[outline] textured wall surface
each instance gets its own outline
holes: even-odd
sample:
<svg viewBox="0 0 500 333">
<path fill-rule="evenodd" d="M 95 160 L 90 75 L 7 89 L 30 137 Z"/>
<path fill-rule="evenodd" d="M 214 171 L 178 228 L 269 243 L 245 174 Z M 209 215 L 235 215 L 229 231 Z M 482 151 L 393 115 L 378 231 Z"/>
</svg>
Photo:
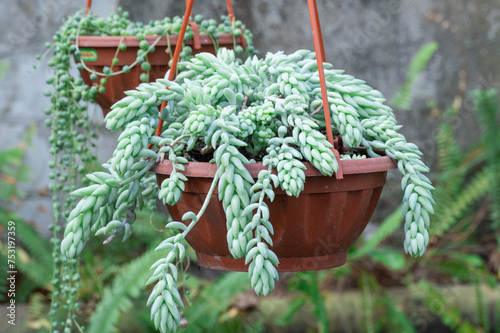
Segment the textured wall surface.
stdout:
<svg viewBox="0 0 500 333">
<path fill-rule="evenodd" d="M 445 0 L 437 2 L 428 0 L 339 0 L 335 1 L 317 0 L 323 32 L 327 59 L 337 68 L 341 68 L 379 90 L 390 100 L 405 81 L 407 67 L 414 54 L 427 42 L 438 41 L 439 49 L 413 86 L 414 97 L 411 111 L 396 111 L 400 123 L 404 125 L 402 132 L 425 151 L 424 162 L 435 167 L 435 136 L 436 120 L 428 106 L 429 101 L 436 101 L 441 109 L 450 105 L 459 91 L 458 85 L 460 69 L 466 68 L 468 90 L 481 87 L 500 87 L 500 67 L 498 63 L 500 52 L 500 6 L 497 0 Z M 37 125 L 37 134 L 25 160 L 32 170 L 32 182 L 24 187 L 28 194 L 28 198 L 15 207 L 26 219 L 45 227 L 51 219 L 51 198 L 43 195 L 48 184 L 46 163 L 49 157 L 47 139 L 49 132 L 43 124 L 43 110 L 49 103 L 42 93 L 46 88 L 44 81 L 49 74 L 47 67 L 42 63 L 37 70 L 30 69 L 35 62 L 35 54 L 44 52 L 44 45 L 57 29 L 62 18 L 84 6 L 85 1 L 39 0 L 0 0 L 0 28 L 4 32 L 0 37 L 0 60 L 7 59 L 11 63 L 6 77 L 0 84 L 0 149 L 15 145 L 33 122 Z M 313 48 L 306 1 L 274 0 L 234 0 L 235 13 L 254 33 L 254 43 L 262 54 L 282 50 L 288 53 L 298 49 Z M 101 0 L 95 1 L 94 12 L 104 15 L 114 10 L 118 4 L 129 10 L 133 19 L 146 21 L 166 16 L 183 15 L 184 1 L 165 1 Z M 397 206 L 400 201 L 399 174 L 391 171 L 381 204 L 373 220 L 379 221 L 387 211 Z M 478 133 L 469 100 L 465 98 L 457 129 L 464 144 Z M 225 13 L 225 1 L 205 0 L 196 2 L 193 12 L 216 18 Z M 102 128 L 99 155 L 103 161 L 110 157 L 116 137 Z"/>
</svg>

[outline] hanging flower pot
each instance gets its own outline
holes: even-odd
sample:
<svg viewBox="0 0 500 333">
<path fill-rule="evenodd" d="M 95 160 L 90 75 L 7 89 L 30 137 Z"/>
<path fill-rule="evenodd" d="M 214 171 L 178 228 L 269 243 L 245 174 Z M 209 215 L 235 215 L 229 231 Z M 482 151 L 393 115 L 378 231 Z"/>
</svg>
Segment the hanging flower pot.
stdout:
<svg viewBox="0 0 500 333">
<path fill-rule="evenodd" d="M 93 73 L 105 73 L 107 68 L 120 75 L 109 75 L 101 86 L 105 88 L 95 96 L 95 101 L 102 107 L 104 116 L 108 113 L 112 105 L 125 96 L 125 91 L 133 89 L 143 82 L 153 81 L 159 78 L 163 78 L 168 70 L 173 51 L 178 42 L 178 36 L 171 35 L 160 37 L 156 36 L 145 36 L 143 40 L 138 40 L 137 36 L 82 36 L 78 37 L 79 58 L 86 66 L 79 71 L 84 82 L 91 87 L 98 84 L 91 77 Z M 207 52 L 215 54 L 217 49 L 222 47 L 231 49 L 236 45 L 245 45 L 243 36 L 235 37 L 231 34 L 219 34 L 217 39 L 207 34 L 200 35 L 198 27 L 193 21 L 192 27 L 193 37 L 184 43 L 186 51 L 192 55 L 202 52 Z M 144 51 L 151 49 L 144 57 L 142 63 L 136 60 L 141 52 L 141 46 Z M 148 44 L 142 43 L 144 40 Z"/>
<path fill-rule="evenodd" d="M 176 48 L 169 77 L 139 86 L 114 105 L 106 118 L 106 127 L 111 131 L 122 130 L 111 161 L 103 165 L 110 172 L 95 172 L 86 176 L 92 184 L 71 194 L 84 197 L 69 215 L 60 250 L 68 257 L 75 257 L 81 252 L 91 233 L 110 235 L 106 242 L 123 232 L 125 240 L 131 235 L 136 212 L 150 200 L 161 199 L 168 207 L 174 220 L 165 225 L 173 234 L 158 245 L 157 249 L 167 253 L 151 267 L 153 273 L 148 283 L 157 282 L 148 301 L 156 325 L 162 332 L 173 331 L 180 325 L 180 309 L 183 305 L 177 287 L 179 272 L 176 262 L 185 258 L 185 239 L 194 247 L 202 264 L 219 269 L 248 270 L 255 293 L 266 295 L 273 290 L 280 271 L 312 270 L 343 265 L 348 249 L 362 232 L 374 210 L 389 169 L 397 167 L 403 175 L 402 181 L 405 251 L 414 256 L 423 256 L 428 242 L 429 215 L 433 212 L 432 186 L 423 173 L 429 171 L 420 159 L 421 151 L 401 134 L 392 109 L 384 104 L 383 95 L 363 82 L 330 67 L 324 68 L 324 53 L 318 41 L 317 13 L 314 0 L 309 1 L 316 53 L 304 49 L 288 55 L 282 52 L 268 53 L 263 60 L 253 56 L 242 63 L 238 62 L 233 51 L 221 48 L 217 54 L 201 53 L 179 64 L 179 75 L 174 76 L 180 48 Z M 342 143 L 335 144 L 333 133 L 342 137 Z M 188 0 L 187 13 L 191 11 L 193 0 Z M 184 29 L 190 16 L 185 14 Z"/>
<path fill-rule="evenodd" d="M 345 263 L 348 251 L 364 230 L 376 206 L 386 180 L 387 171 L 396 167 L 392 159 L 384 156 L 375 158 L 346 160 L 341 161 L 344 179 L 340 180 L 323 175 L 309 163 L 303 163 L 307 167 L 304 188 L 298 197 L 291 197 L 282 190 L 276 188 L 274 201 L 267 202 L 274 231 L 272 237 L 273 245 L 272 249 L 279 259 L 278 272 L 289 272 L 317 270 L 340 266 Z M 236 271 L 247 271 L 248 267 L 243 259 L 234 259 L 228 250 L 226 218 L 222 203 L 214 192 L 211 197 L 205 212 L 197 224 L 185 238 L 196 252 L 199 264 L 212 269 Z M 217 170 L 217 165 L 209 163 L 191 162 L 186 165 L 184 174 L 188 179 L 181 201 L 173 206 L 166 206 L 174 221 L 181 221 L 182 216 L 189 211 L 199 211 L 206 197 Z M 167 160 L 155 165 L 153 170 L 157 175 L 158 184 L 162 184 L 172 172 L 172 163 Z M 245 165 L 253 178 L 257 180 L 259 171 L 266 169 L 261 163 Z"/>
<path fill-rule="evenodd" d="M 388 171 L 396 166 L 404 176 L 402 182 L 406 237 L 404 248 L 412 255 L 422 255 L 428 242 L 429 214 L 433 213 L 430 181 L 422 173 L 429 170 L 420 159 L 421 152 L 396 131 L 398 127 L 392 110 L 383 104 L 380 93 L 360 81 L 333 69 L 325 69 L 325 78 L 330 86 L 326 94 L 322 95 L 314 52 L 303 50 L 290 55 L 268 53 L 265 59 L 249 58 L 242 65 L 236 62 L 232 51 L 223 48 L 216 56 L 203 52 L 187 62 L 180 63 L 180 73 L 175 81 L 160 79 L 153 83 L 142 85 L 114 106 L 106 119 L 108 130 L 122 130 L 116 150 L 106 167 L 111 173 L 95 173 L 88 177 L 96 183 L 73 194 L 86 196 L 71 214 L 62 245 L 63 251 L 72 257 L 81 250 L 92 227 L 99 234 L 116 234 L 124 230 L 126 239 L 130 234 L 135 209 L 142 206 L 146 197 L 154 194 L 168 206 L 174 220 L 166 227 L 180 231 L 159 245 L 158 249 L 171 250 L 161 266 L 185 255 L 181 240 L 186 239 L 195 249 L 202 264 L 219 269 L 241 270 L 247 267 L 256 292 L 266 294 L 272 290 L 278 271 L 313 270 L 343 265 L 349 248 L 359 236 L 373 213 Z M 330 98 L 331 125 L 327 125 L 326 116 L 318 111 L 322 108 L 322 96 Z M 152 176 L 145 176 L 156 171 L 159 188 L 157 193 L 151 186 Z M 342 145 L 328 139 L 333 129 L 342 137 Z M 161 116 L 155 111 L 161 102 Z M 83 218 L 90 214 L 90 223 Z M 161 277 L 157 271 L 152 279 Z"/>
</svg>

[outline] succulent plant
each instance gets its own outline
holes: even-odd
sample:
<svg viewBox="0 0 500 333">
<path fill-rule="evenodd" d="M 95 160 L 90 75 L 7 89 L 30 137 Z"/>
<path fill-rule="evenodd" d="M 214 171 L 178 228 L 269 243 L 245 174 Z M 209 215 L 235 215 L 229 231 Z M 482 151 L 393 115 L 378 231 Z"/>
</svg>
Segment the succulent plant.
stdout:
<svg viewBox="0 0 500 333">
<path fill-rule="evenodd" d="M 279 260 L 272 250 L 273 223 L 266 200 L 273 201 L 275 188 L 280 187 L 290 196 L 299 196 L 306 180 L 304 173 L 306 160 L 325 175 L 332 176 L 339 167 L 326 136 L 324 115 L 317 110 L 323 105 L 315 55 L 312 51 L 301 50 L 289 55 L 280 52 L 266 55 L 265 59 L 249 58 L 242 64 L 237 61 L 233 51 L 221 49 L 216 56 L 204 52 L 179 64 L 180 72 L 175 81 L 161 79 L 126 92 L 128 96 L 115 104 L 106 118 L 107 129 L 122 131 L 113 157 L 105 166 L 109 171 L 86 175 L 93 184 L 72 194 L 85 196 L 70 215 L 61 249 L 66 256 L 74 257 L 81 251 L 92 230 L 98 233 L 113 234 L 123 230 L 126 239 L 132 230 L 134 210 L 141 207 L 147 195 L 160 199 L 168 205 L 175 205 L 181 198 L 187 179 L 183 172 L 190 161 L 209 161 L 217 165 L 217 170 L 203 206 L 198 212 L 188 212 L 179 220 L 166 225 L 177 233 L 160 243 L 157 250 L 167 250 L 167 255 L 153 266 L 149 283 L 157 282 L 148 301 L 155 325 L 162 332 L 176 331 L 180 321 L 180 309 L 183 305 L 176 284 L 178 273 L 175 261 L 185 258 L 185 247 L 181 242 L 199 220 L 216 188 L 226 216 L 228 247 L 234 258 L 245 258 L 252 286 L 258 294 L 266 295 L 274 288 Z M 432 184 L 423 173 L 429 170 L 421 160 L 421 153 L 416 145 L 407 142 L 403 135 L 397 132 L 399 128 L 391 108 L 385 105 L 383 95 L 359 80 L 325 64 L 325 71 L 333 130 L 352 151 L 345 154 L 344 159 L 371 158 L 383 153 L 396 160 L 403 176 L 402 183 L 406 238 L 404 242 L 405 252 L 420 257 L 425 251 L 428 240 L 429 215 L 433 212 Z M 149 174 L 154 162 L 163 159 L 170 159 L 174 171 L 157 189 L 153 186 Z M 268 168 L 261 171 L 255 181 L 244 165 L 260 162 Z M 160 137 L 153 134 L 161 119 L 163 123 Z M 164 100 L 169 102 L 159 115 L 157 108 Z M 366 154 L 361 153 L 358 147 L 365 147 Z"/>
<path fill-rule="evenodd" d="M 143 72 L 139 78 L 145 82 L 149 81 L 149 71 L 151 67 L 147 55 L 154 50 L 156 44 L 162 37 L 179 34 L 182 18 L 177 17 L 154 21 L 145 24 L 131 21 L 128 13 L 120 9 L 118 14 L 111 14 L 107 17 L 100 17 L 90 12 L 86 15 L 81 11 L 65 19 L 61 27 L 54 35 L 52 43 L 47 43 L 47 50 L 45 56 L 52 53 L 47 65 L 53 69 L 54 75 L 46 80 L 51 88 L 43 93 L 50 98 L 50 106 L 43 111 L 48 117 L 45 122 L 51 129 L 49 140 L 52 159 L 49 163 L 54 215 L 54 221 L 52 226 L 54 246 L 54 281 L 61 281 L 63 276 L 69 281 L 73 281 L 72 276 L 78 276 L 74 260 L 69 261 L 60 256 L 58 234 L 71 211 L 75 211 L 75 198 L 68 195 L 80 185 L 80 176 L 95 168 L 97 161 L 93 149 L 97 138 L 97 134 L 88 111 L 89 107 L 100 93 L 104 93 L 107 81 L 110 77 L 128 72 L 133 66 L 139 66 Z M 75 61 L 78 70 L 88 70 L 94 83 L 90 86 L 86 85 L 81 77 L 75 74 L 73 59 L 80 59 L 81 51 L 78 44 L 78 37 L 83 35 L 98 36 L 135 36 L 141 42 L 135 61 L 117 71 L 115 66 L 119 60 L 115 57 L 101 73 L 89 69 L 82 59 Z M 213 19 L 206 20 L 198 14 L 193 20 L 199 25 L 200 33 L 209 35 L 217 50 L 218 45 L 217 41 L 220 34 L 233 34 L 235 43 L 235 53 L 257 54 L 252 44 L 252 33 L 239 21 L 231 21 L 224 15 L 220 23 Z M 85 225 L 90 219 L 99 218 L 104 221 L 113 217 L 113 212 L 109 209 L 88 213 L 89 207 L 102 204 L 102 200 L 113 200 L 117 194 L 123 201 L 124 188 L 114 188 L 109 191 L 102 185 L 93 197 L 89 197 L 77 207 L 87 211 L 81 222 Z M 78 290 L 77 282 L 68 282 L 65 287 L 60 283 L 54 284 L 54 298 L 51 309 L 51 321 L 54 329 L 70 329 L 71 323 L 53 320 L 63 307 L 56 309 L 54 304 L 66 303 L 65 296 L 69 294 L 63 290 L 71 284 L 71 290 Z M 73 234 L 71 251 L 75 253 L 80 251 L 89 233 L 87 229 L 82 229 L 82 234 Z M 191 47 L 184 46 L 181 55 L 181 59 L 190 59 L 192 51 Z M 235 38 L 240 36 L 244 38 L 247 46 L 245 50 L 237 44 Z M 154 187 L 141 182 L 141 191 L 153 191 Z M 75 291 L 67 308 L 69 313 L 73 312 Z M 185 35 L 186 40 L 194 35 L 189 25 Z M 153 43 L 148 43 L 145 38 L 149 35 L 157 36 Z M 126 45 L 122 43 L 117 47 L 116 54 L 125 50 Z M 129 185 L 131 192 L 136 190 L 137 182 L 133 182 Z M 64 244 L 69 243 L 67 237 Z M 131 231 L 125 228 L 127 234 Z"/>
</svg>

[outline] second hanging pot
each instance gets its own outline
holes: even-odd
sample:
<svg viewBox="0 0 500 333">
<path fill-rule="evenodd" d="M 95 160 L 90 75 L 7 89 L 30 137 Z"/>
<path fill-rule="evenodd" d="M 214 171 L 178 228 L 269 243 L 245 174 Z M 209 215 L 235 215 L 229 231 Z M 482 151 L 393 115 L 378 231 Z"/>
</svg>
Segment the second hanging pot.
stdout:
<svg viewBox="0 0 500 333">
<path fill-rule="evenodd" d="M 93 71 L 98 72 L 103 72 L 105 66 L 112 68 L 114 72 L 122 71 L 125 66 L 130 66 L 136 60 L 140 42 L 135 36 L 80 36 L 78 42 L 81 58 L 90 71 L 84 68 L 80 72 L 83 81 L 90 86 L 96 84 L 90 78 Z M 106 77 L 105 92 L 97 94 L 96 101 L 102 108 L 104 116 L 109 112 L 112 105 L 125 96 L 125 91 L 134 89 L 141 83 L 140 76 L 143 72 L 140 63 L 130 68 L 130 72 Z M 155 46 L 154 52 L 147 53 L 147 59 L 150 65 L 148 82 L 164 77 L 169 68 L 169 63 L 174 49 L 178 42 L 178 36 L 170 34 L 168 42 L 166 37 L 162 37 Z M 184 43 L 192 48 L 192 55 L 206 51 L 215 55 L 216 47 L 209 35 L 201 35 L 196 33 L 192 39 Z M 220 34 L 218 40 L 218 47 L 233 48 L 235 40 L 237 45 L 241 45 L 243 36 L 234 39 L 232 34 Z M 158 36 L 146 36 L 145 39 L 151 46 Z M 120 44 L 126 45 L 126 49 L 117 51 Z M 113 65 L 113 60 L 116 56 L 118 63 Z"/>
</svg>

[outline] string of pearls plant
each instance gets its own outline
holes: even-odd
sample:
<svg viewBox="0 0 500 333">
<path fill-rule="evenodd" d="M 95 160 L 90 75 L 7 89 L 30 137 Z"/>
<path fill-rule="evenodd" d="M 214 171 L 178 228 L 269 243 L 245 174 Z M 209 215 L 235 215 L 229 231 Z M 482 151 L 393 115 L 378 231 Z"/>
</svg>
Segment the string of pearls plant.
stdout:
<svg viewBox="0 0 500 333">
<path fill-rule="evenodd" d="M 48 117 L 45 122 L 51 129 L 49 140 L 51 153 L 54 157 L 49 163 L 53 202 L 54 219 L 51 228 L 53 232 L 54 256 L 53 290 L 50 314 L 51 330 L 70 331 L 79 305 L 75 300 L 79 285 L 78 264 L 76 260 L 70 260 L 60 255 L 60 241 L 58 236 L 71 211 L 75 206 L 75 198 L 68 195 L 79 186 L 82 175 L 95 168 L 97 164 L 93 149 L 97 134 L 87 110 L 99 93 L 104 93 L 108 77 L 128 72 L 135 66 L 140 66 L 142 72 L 140 79 L 144 82 L 149 81 L 149 69 L 148 54 L 154 51 L 156 43 L 164 36 L 178 35 L 181 27 L 182 18 L 177 17 L 153 21 L 146 24 L 130 21 L 128 12 L 119 9 L 118 15 L 114 13 L 106 17 L 100 17 L 90 12 L 86 15 L 81 11 L 65 19 L 59 30 L 55 33 L 52 43 L 47 43 L 47 54 L 52 51 L 52 56 L 48 61 L 48 66 L 54 68 L 54 75 L 45 81 L 52 87 L 43 93 L 50 98 L 51 105 L 43 111 Z M 73 57 L 79 58 L 81 52 L 77 43 L 78 37 L 83 35 L 98 36 L 134 36 L 141 41 L 136 60 L 119 71 L 113 68 L 118 62 L 117 55 L 127 47 L 123 43 L 118 46 L 115 57 L 102 73 L 90 70 L 83 60 L 76 61 L 76 69 L 81 70 L 85 69 L 91 72 L 90 78 L 96 82 L 91 86 L 87 86 L 79 75 L 75 75 Z M 199 14 L 192 19 L 199 25 L 200 33 L 209 35 L 217 49 L 217 41 L 220 34 L 228 33 L 233 35 L 235 53 L 257 54 L 252 42 L 252 33 L 239 21 L 230 22 L 228 16 L 223 16 L 220 24 L 215 19 L 206 20 Z M 180 58 L 185 60 L 191 58 L 192 48 L 184 45 Z M 235 37 L 244 37 L 247 46 L 245 50 L 237 44 Z M 112 200 L 114 194 L 110 193 L 105 196 L 101 191 L 98 200 Z M 113 216 L 109 209 L 101 212 L 103 221 Z M 144 39 L 148 35 L 158 36 L 151 45 Z M 185 37 L 186 41 L 194 35 L 189 25 Z M 133 182 L 130 186 L 131 190 L 137 189 L 138 182 Z M 141 184 L 154 184 L 152 176 L 149 181 Z M 125 189 L 113 190 L 121 195 Z M 83 236 L 88 237 L 88 231 L 84 231 Z M 150 185 L 146 192 L 154 190 Z M 87 204 L 93 203 L 88 199 Z"/>
<path fill-rule="evenodd" d="M 181 71 L 174 83 L 161 79 L 126 92 L 128 96 L 115 104 L 106 118 L 107 129 L 122 131 L 113 157 L 106 165 L 108 171 L 86 175 L 93 184 L 72 193 L 83 198 L 70 215 L 60 250 L 71 259 L 79 254 L 92 232 L 114 234 L 123 230 L 125 239 L 130 235 L 134 209 L 141 206 L 148 194 L 174 206 L 181 198 L 187 179 L 183 174 L 185 164 L 203 157 L 218 165 L 208 196 L 199 212 L 187 212 L 180 221 L 171 222 L 166 227 L 181 231 L 162 242 L 157 249 L 166 251 L 166 256 L 153 265 L 149 283 L 157 282 L 147 303 L 151 305 L 151 317 L 160 332 L 174 332 L 179 325 L 182 302 L 176 283 L 178 276 L 176 261 L 184 259 L 185 249 L 181 242 L 202 216 L 215 189 L 224 208 L 227 224 L 227 243 L 233 258 L 245 258 L 252 286 L 258 294 L 266 295 L 274 288 L 279 260 L 272 250 L 273 227 L 266 201 L 274 198 L 274 188 L 281 187 L 289 196 L 299 196 L 306 180 L 303 161 L 308 161 L 325 175 L 330 176 L 339 169 L 324 133 L 325 123 L 322 112 L 316 112 L 322 101 L 315 54 L 304 49 L 288 55 L 281 52 L 269 54 L 263 59 L 249 58 L 242 64 L 238 64 L 232 51 L 221 49 L 217 56 L 203 53 L 179 64 Z M 402 183 L 406 238 L 404 242 L 404 250 L 413 256 L 421 256 L 425 251 L 428 241 L 429 214 L 433 213 L 432 184 L 423 173 L 429 171 L 420 159 L 421 153 L 415 144 L 409 143 L 397 131 L 400 127 L 382 95 L 359 80 L 325 64 L 325 71 L 334 132 L 341 135 L 348 148 L 365 147 L 368 157 L 376 157 L 381 150 L 396 161 L 403 176 Z M 156 161 L 167 157 L 173 164 L 173 172 L 157 190 L 151 185 L 150 169 Z M 261 161 L 267 168 L 260 172 L 257 180 L 253 180 L 244 165 Z M 160 137 L 153 135 L 160 116 L 164 121 Z M 364 158 L 355 150 L 344 157 L 349 159 Z M 169 101 L 159 117 L 157 107 L 163 101 Z"/>
</svg>

